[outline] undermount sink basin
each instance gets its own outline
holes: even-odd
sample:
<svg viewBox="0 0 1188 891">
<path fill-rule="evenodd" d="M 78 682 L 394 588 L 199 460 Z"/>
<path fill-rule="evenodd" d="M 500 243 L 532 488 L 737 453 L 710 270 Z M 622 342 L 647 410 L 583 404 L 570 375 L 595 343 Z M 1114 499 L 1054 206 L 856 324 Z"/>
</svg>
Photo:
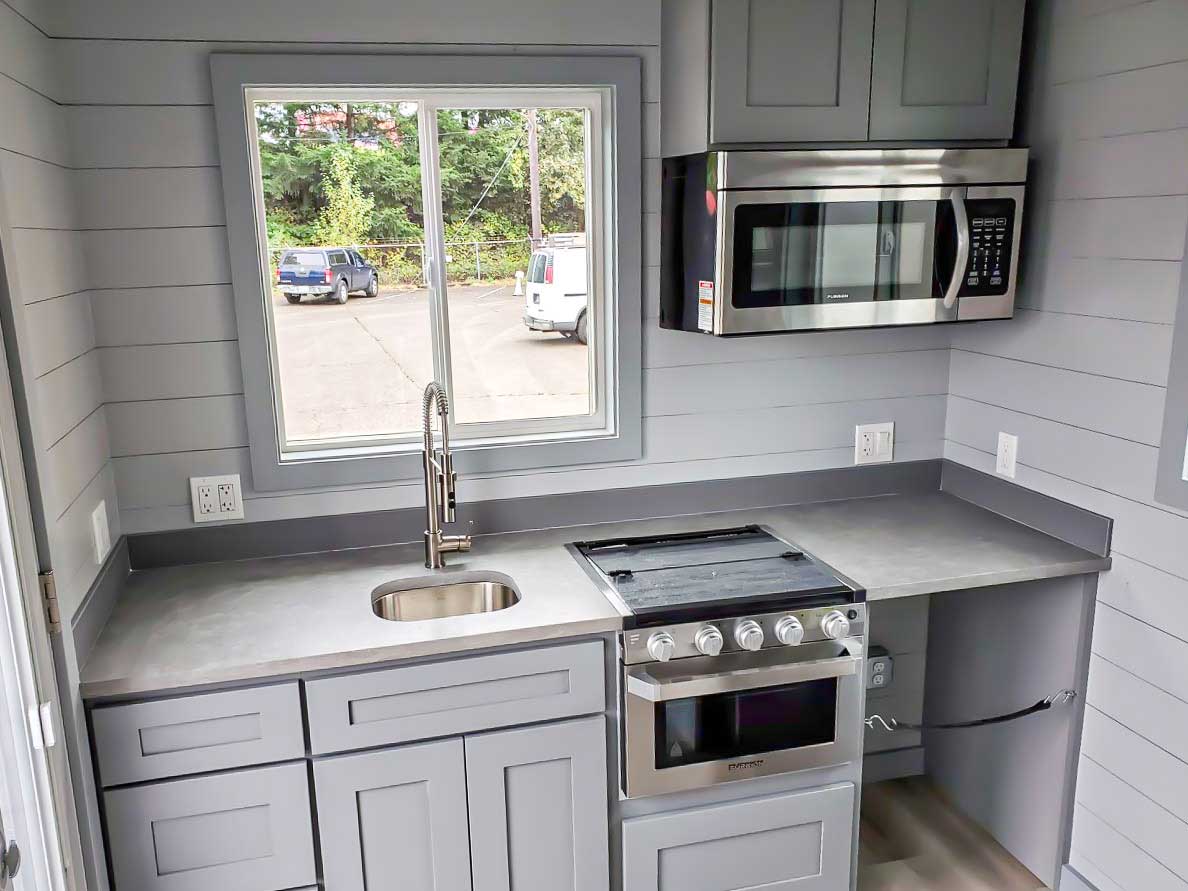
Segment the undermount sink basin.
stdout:
<svg viewBox="0 0 1188 891">
<path fill-rule="evenodd" d="M 439 584 L 427 584 L 428 579 L 404 580 L 386 583 L 376 588 L 371 594 L 373 611 L 379 618 L 395 621 L 417 621 L 499 611 L 515 605 L 521 598 L 509 578 L 492 575 L 461 576 Z"/>
</svg>

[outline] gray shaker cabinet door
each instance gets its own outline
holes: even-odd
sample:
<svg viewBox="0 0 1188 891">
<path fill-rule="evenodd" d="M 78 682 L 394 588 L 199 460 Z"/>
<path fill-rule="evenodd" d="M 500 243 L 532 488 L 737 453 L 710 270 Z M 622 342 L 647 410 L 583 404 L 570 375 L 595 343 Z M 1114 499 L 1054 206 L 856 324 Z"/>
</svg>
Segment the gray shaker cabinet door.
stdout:
<svg viewBox="0 0 1188 891">
<path fill-rule="evenodd" d="M 279 891 L 316 883 L 307 769 L 305 762 L 108 790 L 104 796 L 114 888 L 124 891 Z"/>
<path fill-rule="evenodd" d="M 597 717 L 466 737 L 466 759 L 474 891 L 607 891 L 609 884 L 609 846 L 605 718 Z"/>
<path fill-rule="evenodd" d="M 623 824 L 623 849 L 624 891 L 738 891 L 761 888 L 765 891 L 847 891 L 850 887 L 851 854 L 856 790 L 852 784 L 839 784 L 805 792 L 789 793 L 625 820 Z"/>
<path fill-rule="evenodd" d="M 468 891 L 471 887 L 463 740 L 448 740 L 323 759 L 313 763 L 325 891 Z"/>
<path fill-rule="evenodd" d="M 868 128 L 874 0 L 713 0 L 711 42 L 710 143 L 733 143 L 866 140 Z"/>
<path fill-rule="evenodd" d="M 1013 133 L 1025 5 L 1025 0 L 878 0 L 875 29 L 869 137 L 873 140 L 1010 139 Z"/>
</svg>

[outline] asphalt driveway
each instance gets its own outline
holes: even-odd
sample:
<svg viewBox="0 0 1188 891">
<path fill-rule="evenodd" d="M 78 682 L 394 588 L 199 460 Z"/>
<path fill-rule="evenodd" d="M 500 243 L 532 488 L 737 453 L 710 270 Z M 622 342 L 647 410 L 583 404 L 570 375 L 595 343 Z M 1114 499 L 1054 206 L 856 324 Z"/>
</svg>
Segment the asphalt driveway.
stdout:
<svg viewBox="0 0 1188 891">
<path fill-rule="evenodd" d="M 430 339 L 428 291 L 383 291 L 376 299 L 352 296 L 345 306 L 309 297 L 292 306 L 279 293 L 273 294 L 285 421 L 289 440 L 385 434 L 419 430 L 421 394 L 433 375 Z M 523 324 L 523 297 L 515 297 L 511 287 L 455 286 L 448 291 L 456 415 L 459 422 L 583 414 L 590 412 L 588 347 L 555 334 L 529 331 Z"/>
</svg>

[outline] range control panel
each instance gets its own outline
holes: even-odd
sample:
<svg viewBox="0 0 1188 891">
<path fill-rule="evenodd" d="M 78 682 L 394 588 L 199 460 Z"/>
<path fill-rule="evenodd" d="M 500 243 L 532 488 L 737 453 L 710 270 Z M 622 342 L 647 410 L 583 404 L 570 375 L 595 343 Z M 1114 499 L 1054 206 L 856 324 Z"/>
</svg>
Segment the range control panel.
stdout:
<svg viewBox="0 0 1188 891">
<path fill-rule="evenodd" d="M 1009 198 L 968 200 L 966 204 L 971 234 L 970 255 L 964 282 L 960 292 L 961 296 L 983 296 L 1004 294 L 1008 291 L 1016 212 L 1015 201 Z"/>
</svg>

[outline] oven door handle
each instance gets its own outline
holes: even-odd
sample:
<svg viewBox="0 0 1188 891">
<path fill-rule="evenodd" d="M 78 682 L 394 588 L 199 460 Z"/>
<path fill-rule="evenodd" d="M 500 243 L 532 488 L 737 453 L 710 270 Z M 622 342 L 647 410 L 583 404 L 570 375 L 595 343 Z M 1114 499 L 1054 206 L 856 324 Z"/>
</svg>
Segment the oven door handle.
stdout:
<svg viewBox="0 0 1188 891">
<path fill-rule="evenodd" d="M 695 676 L 669 681 L 657 679 L 648 672 L 646 667 L 636 667 L 628 670 L 626 677 L 627 692 L 645 700 L 657 702 L 825 679 L 856 675 L 862 656 L 852 656 L 788 663 Z"/>
<path fill-rule="evenodd" d="M 969 259 L 971 238 L 969 220 L 965 202 L 967 191 L 965 187 L 953 188 L 950 198 L 956 225 L 957 245 L 956 256 L 952 275 L 943 299 L 943 307 L 950 310 L 955 305 L 965 274 Z"/>
</svg>

